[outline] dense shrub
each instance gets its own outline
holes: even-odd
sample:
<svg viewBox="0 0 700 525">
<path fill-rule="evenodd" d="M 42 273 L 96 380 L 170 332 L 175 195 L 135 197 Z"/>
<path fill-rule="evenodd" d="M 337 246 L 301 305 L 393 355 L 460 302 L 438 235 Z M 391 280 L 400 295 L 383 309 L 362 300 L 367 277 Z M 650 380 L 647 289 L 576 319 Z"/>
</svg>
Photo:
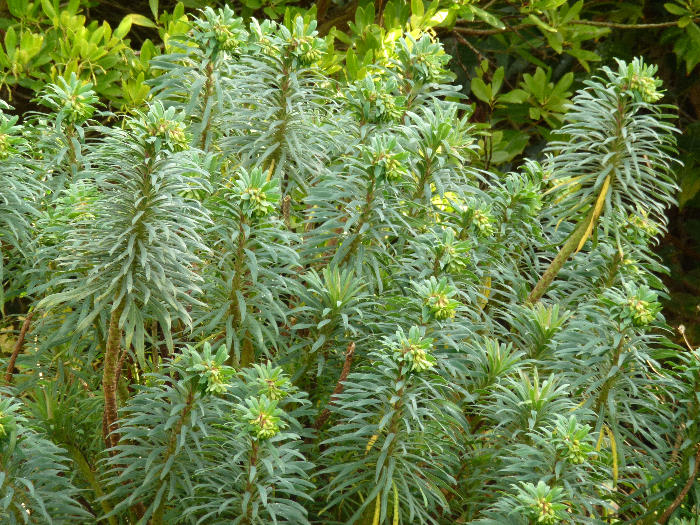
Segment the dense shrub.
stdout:
<svg viewBox="0 0 700 525">
<path fill-rule="evenodd" d="M 650 523 L 697 514 L 698 353 L 672 344 L 659 307 L 661 266 L 650 251 L 675 192 L 673 108 L 664 105 L 655 69 L 638 60 L 606 66 L 575 95 L 563 126 L 541 157 L 504 176 L 474 167 L 478 139 L 441 47 L 427 35 L 405 35 L 360 80 L 331 80 L 327 43 L 300 17 L 285 25 L 268 21 L 245 24 L 229 10 L 206 10 L 192 23 L 186 37 L 170 41 L 172 52 L 153 60 L 152 101 L 125 117 L 102 111 L 91 86 L 74 77 L 47 88 L 40 100 L 49 109 L 20 122 L 5 111 L 0 118 L 0 178 L 4 293 L 7 301 L 21 297 L 32 305 L 8 367 L 1 419 L 2 519 L 8 522 L 105 523 Z M 43 471 L 20 460 L 38 448 L 45 457 Z"/>
</svg>

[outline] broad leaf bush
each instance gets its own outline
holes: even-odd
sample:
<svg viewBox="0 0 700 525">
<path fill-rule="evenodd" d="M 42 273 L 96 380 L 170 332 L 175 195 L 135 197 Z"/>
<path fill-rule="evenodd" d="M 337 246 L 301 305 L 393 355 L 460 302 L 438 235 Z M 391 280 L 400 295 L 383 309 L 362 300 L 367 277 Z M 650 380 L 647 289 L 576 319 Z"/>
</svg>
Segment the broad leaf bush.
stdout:
<svg viewBox="0 0 700 525">
<path fill-rule="evenodd" d="M 394 58 L 370 64 L 359 78 L 341 81 L 330 77 L 332 49 L 302 17 L 284 23 L 237 20 L 230 9 L 207 9 L 153 61 L 149 102 L 122 116 L 101 107 L 91 85 L 75 76 L 46 88 L 38 100 L 49 110 L 18 121 L 4 104 L 0 117 L 0 211 L 4 298 L 31 304 L 8 363 L 0 413 L 0 512 L 7 523 L 238 523 L 242 524 L 645 523 L 692 520 L 697 511 L 699 355 L 672 343 L 660 308 L 662 267 L 651 251 L 676 193 L 674 108 L 666 105 L 654 68 L 637 59 L 604 67 L 573 96 L 562 126 L 540 157 L 503 176 L 480 168 L 477 131 L 469 123 L 470 110 L 447 68 L 448 56 L 429 34 L 397 37 Z"/>
</svg>

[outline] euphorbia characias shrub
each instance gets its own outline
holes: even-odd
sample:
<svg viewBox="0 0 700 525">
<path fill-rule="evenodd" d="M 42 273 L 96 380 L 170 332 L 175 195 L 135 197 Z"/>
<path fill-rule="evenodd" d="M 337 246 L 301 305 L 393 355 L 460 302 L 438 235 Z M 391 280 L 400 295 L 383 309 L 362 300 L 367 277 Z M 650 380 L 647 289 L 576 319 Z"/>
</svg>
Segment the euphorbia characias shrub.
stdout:
<svg viewBox="0 0 700 525">
<path fill-rule="evenodd" d="M 509 174 L 471 168 L 477 149 L 468 106 L 452 83 L 443 49 L 429 34 L 406 34 L 358 81 L 331 80 L 328 42 L 317 37 L 314 21 L 242 22 L 229 8 L 203 10 L 168 53 L 152 61 L 155 78 L 148 103 L 125 116 L 108 113 L 98 103 L 90 85 L 72 77 L 49 87 L 38 99 L 49 111 L 18 120 L 4 104 L 0 116 L 0 211 L 4 299 L 29 307 L 7 368 L 0 406 L 0 514 L 6 523 L 234 523 L 247 524 L 648 523 L 690 520 L 697 510 L 699 355 L 671 343 L 660 307 L 662 268 L 650 251 L 675 193 L 673 108 L 667 107 L 654 69 L 640 59 L 604 68 L 575 95 L 565 124 L 542 155 Z"/>
</svg>

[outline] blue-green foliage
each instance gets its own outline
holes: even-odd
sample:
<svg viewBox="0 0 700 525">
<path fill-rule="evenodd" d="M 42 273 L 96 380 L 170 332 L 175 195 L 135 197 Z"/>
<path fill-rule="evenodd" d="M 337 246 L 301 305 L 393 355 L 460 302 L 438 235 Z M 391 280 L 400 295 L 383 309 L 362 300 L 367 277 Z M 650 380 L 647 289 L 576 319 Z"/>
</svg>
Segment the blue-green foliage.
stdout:
<svg viewBox="0 0 700 525">
<path fill-rule="evenodd" d="M 301 18 L 245 24 L 228 9 L 208 9 L 190 23 L 190 33 L 171 44 L 173 52 L 152 60 L 158 74 L 146 106 L 125 117 L 97 112 L 89 87 L 74 80 L 50 88 L 42 98 L 54 113 L 33 115 L 23 126 L 30 140 L 9 140 L 1 176 L 13 183 L 2 189 L 0 220 L 12 225 L 1 234 L 13 255 L 13 280 L 25 286 L 26 299 L 38 312 L 18 362 L 16 397 L 26 399 L 37 430 L 25 436 L 56 441 L 43 452 L 65 466 L 55 447 L 66 446 L 76 469 L 51 481 L 38 471 L 36 483 L 60 487 L 47 493 L 37 491 L 37 504 L 52 509 L 60 495 L 64 511 L 81 520 L 68 483 L 74 477 L 94 515 L 110 523 L 442 524 L 442 523 L 651 523 L 671 506 L 693 470 L 698 439 L 698 352 L 671 344 L 658 300 L 664 293 L 658 274 L 664 270 L 649 250 L 665 221 L 663 211 L 673 201 L 673 128 L 653 71 L 640 60 L 603 69 L 574 98 L 561 131 L 540 161 L 528 161 L 517 172 L 495 173 L 471 167 L 480 139 L 470 124 L 470 111 L 445 67 L 448 57 L 428 34 L 404 34 L 383 63 L 366 66 L 366 75 L 350 82 L 332 80 L 331 39 L 319 39 L 313 22 Z M 100 447 L 109 425 L 93 425 L 109 392 L 99 391 L 108 347 L 117 377 L 102 377 L 102 385 L 114 385 L 121 408 L 107 447 Z M 528 294 L 570 235 L 582 235 L 539 300 L 528 302 Z M 74 455 L 75 441 L 48 422 L 75 421 L 75 406 L 83 407 L 94 429 Z M 697 488 L 672 513 L 689 520 L 697 512 Z M 26 475 L 4 467 L 6 501 L 17 501 L 6 487 Z M 8 137 L 17 136 L 16 123 L 3 115 Z M 53 139 L 39 138 L 42 125 Z"/>
</svg>

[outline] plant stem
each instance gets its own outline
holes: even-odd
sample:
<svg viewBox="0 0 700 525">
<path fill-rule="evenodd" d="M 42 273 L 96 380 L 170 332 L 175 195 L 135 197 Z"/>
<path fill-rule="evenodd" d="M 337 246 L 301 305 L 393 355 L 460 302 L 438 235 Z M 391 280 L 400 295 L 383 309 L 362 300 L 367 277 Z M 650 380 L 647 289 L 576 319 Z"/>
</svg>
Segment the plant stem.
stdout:
<svg viewBox="0 0 700 525">
<path fill-rule="evenodd" d="M 486 36 L 498 34 L 506 32 L 510 30 L 521 29 L 529 26 L 526 24 L 521 24 L 514 26 L 510 27 L 506 27 L 502 29 L 495 28 L 491 29 L 480 29 L 469 27 L 455 26 L 452 31 L 466 35 L 482 36 Z"/>
<path fill-rule="evenodd" d="M 247 240 L 245 232 L 245 216 L 241 211 L 239 225 L 238 244 L 234 266 L 234 274 L 230 294 L 230 302 L 229 315 L 233 316 L 234 320 L 234 327 L 239 333 L 243 319 L 240 310 L 240 304 L 238 296 L 242 286 L 244 274 L 244 266 L 245 248 Z M 244 367 L 250 365 L 254 359 L 254 350 L 246 332 L 243 335 L 243 344 L 241 350 L 241 354 L 240 365 Z M 235 366 L 236 362 L 235 352 L 230 348 L 229 357 L 229 366 Z"/>
<path fill-rule="evenodd" d="M 365 203 L 359 219 L 355 228 L 355 235 L 347 251 L 340 262 L 340 266 L 348 261 L 357 248 L 361 241 L 361 230 L 370 217 L 376 186 L 376 179 L 372 173 L 368 182 L 365 199 Z"/>
<path fill-rule="evenodd" d="M 613 258 L 613 260 L 611 265 L 606 283 L 606 287 L 611 287 L 613 284 L 619 268 L 622 261 L 622 257 L 620 252 L 616 252 Z"/>
<path fill-rule="evenodd" d="M 5 381 L 8 385 L 11 384 L 15 366 L 16 360 L 23 347 L 27 332 L 28 332 L 34 314 L 33 310 L 26 315 L 17 340 L 7 366 L 5 377 Z"/>
<path fill-rule="evenodd" d="M 83 477 L 88 483 L 94 492 L 96 497 L 100 504 L 105 515 L 109 514 L 112 510 L 110 503 L 104 497 L 104 492 L 95 473 L 80 450 L 75 446 L 71 444 L 63 444 L 70 454 Z M 106 518 L 110 525 L 117 525 L 117 520 L 113 515 Z"/>
<path fill-rule="evenodd" d="M 606 379 L 601 389 L 601 391 L 596 401 L 595 408 L 597 413 L 607 401 L 610 389 L 617 374 L 614 374 Z M 621 334 L 620 341 L 615 349 L 611 362 L 611 370 L 617 365 L 624 346 L 625 336 Z"/>
<path fill-rule="evenodd" d="M 595 201 L 591 203 L 591 208 L 586 216 L 576 227 L 557 255 L 531 292 L 527 300 L 527 304 L 534 304 L 540 300 L 571 254 L 578 250 L 588 237 L 595 229 L 598 219 L 602 213 L 605 201 L 612 190 L 616 170 L 612 169 L 607 176 Z M 624 150 L 625 139 L 623 133 L 625 110 L 625 104 L 622 99 L 618 98 L 617 109 L 615 113 L 616 135 L 612 148 L 614 153 L 611 157 L 609 162 L 614 165 L 620 162 L 620 152 Z"/>
<path fill-rule="evenodd" d="M 289 69 L 285 66 L 282 70 L 282 81 L 279 89 L 280 93 L 279 108 L 277 115 L 277 119 L 280 124 L 275 133 L 276 148 L 272 155 L 272 166 L 276 165 L 281 168 L 280 163 L 282 159 L 282 151 L 285 140 L 289 115 L 287 111 L 288 93 L 290 87 L 289 78 Z M 281 184 L 281 192 L 283 196 L 287 196 L 290 184 L 288 171 L 284 170 L 283 178 Z M 271 169 L 271 175 L 273 174 Z"/>
<path fill-rule="evenodd" d="M 694 484 L 700 467 L 700 443 L 696 447 L 695 464 L 692 473 L 688 478 L 680 493 L 678 495 L 661 516 L 658 521 L 659 525 L 663 525 L 666 523 L 673 513 L 680 505 L 683 501 Z"/>
<path fill-rule="evenodd" d="M 252 478 L 252 472 L 257 463 L 258 447 L 258 442 L 252 439 L 250 457 L 247 472 L 247 478 L 245 492 L 250 495 L 247 502 L 245 515 L 243 521 L 246 525 L 251 523 L 251 515 L 252 502 L 255 491 L 256 484 Z"/>
<path fill-rule="evenodd" d="M 421 149 L 420 154 L 424 157 L 424 162 L 414 195 L 413 196 L 413 200 L 419 200 L 424 197 L 426 184 L 431 180 L 433 172 L 433 159 L 434 153 L 430 153 L 430 155 L 426 149 Z"/>
<path fill-rule="evenodd" d="M 337 383 L 329 400 L 328 405 L 334 404 L 337 395 L 342 393 L 344 387 L 343 383 L 347 379 L 350 369 L 354 354 L 355 346 L 355 342 L 350 342 L 347 347 L 345 354 L 345 359 L 343 367 Z M 330 415 L 330 411 L 328 407 L 325 407 L 314 423 L 313 427 L 317 430 L 321 428 Z"/>
<path fill-rule="evenodd" d="M 118 417 L 117 411 L 116 382 L 119 359 L 121 338 L 121 329 L 119 322 L 124 306 L 123 298 L 117 305 L 113 305 L 110 320 L 107 340 L 104 358 L 104 366 L 102 383 L 104 396 L 104 415 L 103 413 L 104 426 L 107 432 L 107 441 L 111 447 L 116 446 L 119 442 L 117 421 Z"/>
<path fill-rule="evenodd" d="M 203 103 L 203 112 L 206 112 L 209 101 L 213 93 L 213 81 L 214 65 L 212 61 L 209 61 L 206 66 L 207 79 L 204 90 L 205 91 Z M 207 138 L 211 125 L 211 119 L 212 112 L 210 109 L 207 120 L 202 129 L 202 134 L 200 142 L 200 149 L 206 151 L 206 146 Z"/>
<path fill-rule="evenodd" d="M 177 444 L 177 439 L 181 432 L 183 426 L 193 407 L 195 395 L 195 390 L 191 389 L 188 394 L 186 401 L 176 425 L 172 428 L 167 448 L 163 456 L 163 464 L 167 463 L 169 459 L 175 452 Z M 154 512 L 151 521 L 151 525 L 163 525 L 163 515 L 165 508 L 165 498 L 163 497 Z M 160 492 L 160 489 L 167 481 L 166 477 L 160 480 L 160 484 L 156 493 Z"/>
<path fill-rule="evenodd" d="M 539 301 L 553 281 L 569 257 L 573 254 L 584 235 L 592 218 L 593 208 L 584 219 L 580 221 L 549 266 L 530 293 L 526 302 L 533 305 Z"/>
</svg>

